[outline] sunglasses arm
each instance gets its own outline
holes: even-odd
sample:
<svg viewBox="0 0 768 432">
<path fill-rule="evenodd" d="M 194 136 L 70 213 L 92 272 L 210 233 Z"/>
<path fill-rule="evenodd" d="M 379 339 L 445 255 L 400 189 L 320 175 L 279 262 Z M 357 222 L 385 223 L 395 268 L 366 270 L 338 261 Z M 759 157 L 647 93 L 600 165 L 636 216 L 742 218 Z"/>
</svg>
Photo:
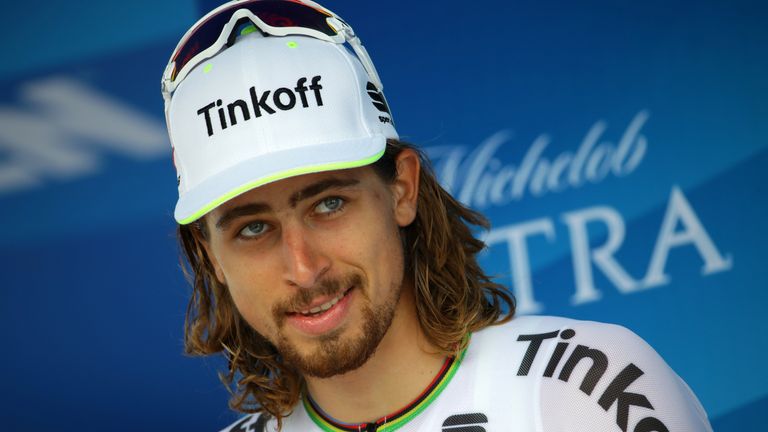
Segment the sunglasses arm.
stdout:
<svg viewBox="0 0 768 432">
<path fill-rule="evenodd" d="M 360 41 L 358 37 L 353 34 L 346 34 L 347 42 L 348 42 L 363 65 L 365 70 L 367 71 L 373 83 L 377 87 L 379 91 L 383 91 L 383 85 L 376 69 L 367 51 Z"/>
</svg>

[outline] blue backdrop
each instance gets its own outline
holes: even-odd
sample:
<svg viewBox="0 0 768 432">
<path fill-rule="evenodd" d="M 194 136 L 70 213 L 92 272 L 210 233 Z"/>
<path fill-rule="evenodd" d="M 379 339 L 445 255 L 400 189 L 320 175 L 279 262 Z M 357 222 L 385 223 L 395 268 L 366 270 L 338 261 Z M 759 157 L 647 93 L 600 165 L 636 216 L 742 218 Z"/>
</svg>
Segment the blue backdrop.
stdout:
<svg viewBox="0 0 768 432">
<path fill-rule="evenodd" d="M 325 4 L 353 24 L 376 63 L 401 136 L 427 150 L 442 181 L 458 198 L 489 215 L 493 223 L 482 265 L 515 291 L 521 313 L 553 314 L 625 324 L 650 342 L 697 393 L 717 431 L 761 430 L 759 414 L 768 408 L 767 325 L 761 317 L 768 304 L 766 264 L 768 145 L 768 7 L 757 1 L 642 2 L 494 0 L 482 3 L 393 1 L 378 3 L 331 0 Z M 227 395 L 215 377 L 220 360 L 187 358 L 182 355 L 182 323 L 189 290 L 179 269 L 172 214 L 176 191 L 159 90 L 160 75 L 177 39 L 204 12 L 219 3 L 210 1 L 102 1 L 84 7 L 50 0 L 30 11 L 13 3 L 0 18 L 0 42 L 6 55 L 0 66 L 0 317 L 5 336 L 0 372 L 3 387 L 0 420 L 5 431 L 69 430 L 90 431 L 217 430 L 235 417 L 226 407 Z"/>
</svg>

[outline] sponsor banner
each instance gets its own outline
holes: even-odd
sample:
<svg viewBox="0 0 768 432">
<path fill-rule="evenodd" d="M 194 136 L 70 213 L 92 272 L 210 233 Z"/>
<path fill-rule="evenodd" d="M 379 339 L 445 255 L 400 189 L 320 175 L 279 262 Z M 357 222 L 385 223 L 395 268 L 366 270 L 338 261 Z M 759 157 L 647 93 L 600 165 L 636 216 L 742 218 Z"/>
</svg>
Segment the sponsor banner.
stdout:
<svg viewBox="0 0 768 432">
<path fill-rule="evenodd" d="M 388 108 L 378 88 L 368 91 L 396 123 L 401 137 L 423 147 L 441 181 L 458 199 L 489 216 L 492 229 L 478 232 L 490 247 L 480 258 L 484 267 L 515 292 L 519 313 L 558 315 L 624 324 L 648 341 L 697 393 L 718 431 L 759 430 L 758 413 L 768 408 L 764 312 L 768 300 L 765 244 L 768 240 L 766 191 L 768 158 L 768 89 L 765 85 L 768 8 L 747 1 L 668 4 L 657 2 L 638 4 L 493 1 L 479 9 L 457 4 L 388 3 L 373 14 L 366 3 L 341 1 L 326 4 L 355 26 L 384 81 Z M 0 249 L 4 281 L 0 297 L 0 323 L 10 330 L 0 376 L 7 386 L 5 406 L 15 407 L 0 417 L 10 430 L 80 429 L 142 430 L 219 428 L 234 419 L 226 406 L 227 395 L 215 378 L 218 361 L 184 358 L 181 331 L 188 288 L 179 270 L 173 218 L 177 183 L 163 117 L 159 78 L 178 36 L 194 19 L 188 9 L 206 10 L 218 3 L 172 1 L 167 8 L 180 11 L 173 36 L 153 18 L 141 25 L 146 9 L 129 15 L 118 33 L 90 28 L 91 16 L 74 17 L 70 32 L 88 28 L 102 43 L 58 50 L 38 42 L 26 63 L 7 64 L 0 79 Z M 306 76 L 306 90 L 257 95 L 250 122 L 257 122 L 258 112 L 319 103 Z M 218 107 L 207 105 L 198 119 L 210 136 L 219 132 Z M 40 11 L 36 28 L 19 13 L 7 29 L 40 28 L 60 22 Z M 484 425 L 485 419 L 456 417 L 447 425 Z M 408 31 L 393 31 L 403 20 L 409 20 Z"/>
</svg>

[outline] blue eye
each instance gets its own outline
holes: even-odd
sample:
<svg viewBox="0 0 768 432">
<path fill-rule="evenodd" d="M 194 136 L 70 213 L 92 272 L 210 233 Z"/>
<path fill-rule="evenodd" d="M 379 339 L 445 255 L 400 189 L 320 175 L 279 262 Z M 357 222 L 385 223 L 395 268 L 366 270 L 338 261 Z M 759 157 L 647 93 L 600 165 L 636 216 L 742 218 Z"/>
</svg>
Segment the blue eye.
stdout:
<svg viewBox="0 0 768 432">
<path fill-rule="evenodd" d="M 263 222 L 254 222 L 245 226 L 238 234 L 243 237 L 248 238 L 256 237 L 263 234 L 267 229 L 267 225 Z"/>
<path fill-rule="evenodd" d="M 315 209 L 317 213 L 324 214 L 328 214 L 333 213 L 339 210 L 343 207 L 344 203 L 343 199 L 339 197 L 329 197 L 324 199 L 317 205 Z"/>
</svg>

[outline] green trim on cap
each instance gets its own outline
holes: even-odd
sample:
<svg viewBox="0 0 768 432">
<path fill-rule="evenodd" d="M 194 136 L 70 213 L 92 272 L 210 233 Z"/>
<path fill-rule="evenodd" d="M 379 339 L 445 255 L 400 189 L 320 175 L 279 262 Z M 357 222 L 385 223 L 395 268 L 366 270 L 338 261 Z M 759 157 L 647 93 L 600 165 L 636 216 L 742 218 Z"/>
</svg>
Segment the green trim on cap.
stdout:
<svg viewBox="0 0 768 432">
<path fill-rule="evenodd" d="M 383 156 L 385 150 L 383 150 L 373 156 L 357 161 L 322 164 L 296 168 L 285 171 L 250 182 L 233 190 L 210 202 L 190 216 L 178 221 L 179 225 L 186 225 L 195 221 L 225 202 L 241 194 L 260 186 L 276 181 L 300 175 L 314 173 L 360 167 L 374 163 Z"/>
</svg>

